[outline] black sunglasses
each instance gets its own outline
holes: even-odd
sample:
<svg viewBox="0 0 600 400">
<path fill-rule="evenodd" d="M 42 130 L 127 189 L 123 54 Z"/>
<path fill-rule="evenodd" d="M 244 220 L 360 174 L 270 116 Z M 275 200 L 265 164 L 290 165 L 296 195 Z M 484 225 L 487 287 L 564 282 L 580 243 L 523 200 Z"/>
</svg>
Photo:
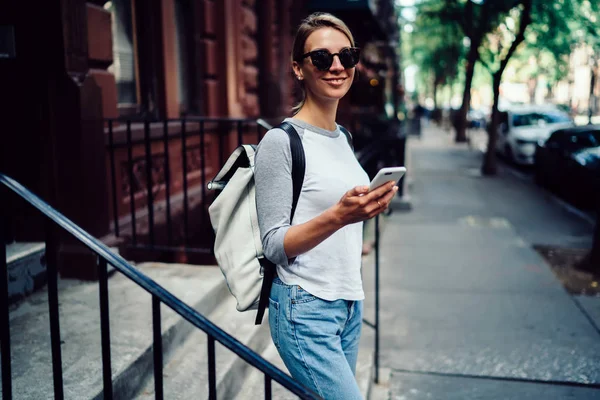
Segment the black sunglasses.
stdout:
<svg viewBox="0 0 600 400">
<path fill-rule="evenodd" d="M 309 56 L 311 57 L 312 64 L 320 71 L 326 71 L 330 69 L 333 63 L 334 56 L 338 56 L 342 66 L 346 69 L 356 66 L 359 61 L 360 55 L 360 49 L 355 47 L 343 48 L 339 53 L 333 54 L 324 49 L 312 51 L 305 54 L 300 58 L 303 59 Z"/>
</svg>

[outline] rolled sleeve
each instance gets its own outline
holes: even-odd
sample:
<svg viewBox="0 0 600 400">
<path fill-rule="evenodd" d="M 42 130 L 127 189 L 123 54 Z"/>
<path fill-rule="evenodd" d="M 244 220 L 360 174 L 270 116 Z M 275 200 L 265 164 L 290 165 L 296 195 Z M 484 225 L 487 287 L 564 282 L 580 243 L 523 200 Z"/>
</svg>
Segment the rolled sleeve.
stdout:
<svg viewBox="0 0 600 400">
<path fill-rule="evenodd" d="M 291 224 L 290 219 L 293 196 L 293 185 L 291 175 L 292 163 L 289 136 L 282 130 L 277 128 L 269 131 L 259 144 L 255 158 L 255 177 L 257 212 L 264 253 L 268 260 L 280 266 L 287 267 L 290 262 L 284 248 L 284 237 Z"/>
</svg>

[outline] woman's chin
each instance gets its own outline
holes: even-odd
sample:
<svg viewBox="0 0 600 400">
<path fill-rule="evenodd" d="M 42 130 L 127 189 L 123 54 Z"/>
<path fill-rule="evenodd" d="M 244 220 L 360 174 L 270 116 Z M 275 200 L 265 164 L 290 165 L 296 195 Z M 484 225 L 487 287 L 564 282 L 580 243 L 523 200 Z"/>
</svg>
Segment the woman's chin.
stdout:
<svg viewBox="0 0 600 400">
<path fill-rule="evenodd" d="M 324 91 L 323 96 L 324 97 L 333 100 L 339 100 L 343 97 L 348 93 L 350 87 L 345 85 L 337 88 L 328 88 Z"/>
</svg>

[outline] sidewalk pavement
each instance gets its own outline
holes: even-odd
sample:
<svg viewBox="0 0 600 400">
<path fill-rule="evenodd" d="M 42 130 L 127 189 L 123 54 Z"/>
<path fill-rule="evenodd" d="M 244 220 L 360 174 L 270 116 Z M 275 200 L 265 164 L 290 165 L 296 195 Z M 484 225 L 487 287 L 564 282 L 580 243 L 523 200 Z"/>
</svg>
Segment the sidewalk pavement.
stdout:
<svg viewBox="0 0 600 400">
<path fill-rule="evenodd" d="M 544 260 L 531 246 L 539 244 L 586 247 L 591 244 L 592 226 L 552 202 L 542 189 L 518 179 L 501 169 L 497 177 L 482 177 L 479 172 L 482 153 L 463 144 L 453 144 L 453 135 L 430 125 L 425 127 L 421 138 L 411 138 L 408 146 L 410 174 L 408 178 L 412 210 L 408 212 L 395 211 L 386 221 L 381 243 L 380 266 L 381 366 L 392 371 L 388 383 L 392 399 L 405 400 L 437 399 L 452 400 L 487 399 L 600 399 L 600 297 L 571 296 L 563 287 Z M 364 259 L 363 270 L 366 292 L 365 317 L 373 320 L 373 252 Z M 364 328 L 365 336 L 372 337 L 371 329 Z"/>
</svg>

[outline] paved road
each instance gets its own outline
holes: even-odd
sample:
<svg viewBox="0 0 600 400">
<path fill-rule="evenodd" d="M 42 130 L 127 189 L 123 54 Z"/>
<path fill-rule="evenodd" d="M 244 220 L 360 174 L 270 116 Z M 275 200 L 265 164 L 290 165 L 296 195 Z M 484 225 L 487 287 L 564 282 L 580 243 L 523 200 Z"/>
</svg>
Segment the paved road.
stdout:
<svg viewBox="0 0 600 400">
<path fill-rule="evenodd" d="M 541 189 L 502 170 L 496 178 L 483 178 L 478 174 L 482 153 L 452 143 L 450 135 L 430 127 L 425 129 L 421 140 L 412 140 L 409 146 L 412 212 L 394 212 L 387 221 L 381 245 L 381 365 L 392 370 L 390 385 L 392 399 L 418 400 L 423 399 L 600 399 L 600 298 L 582 298 L 570 296 L 531 245 L 542 244 L 587 247 L 591 244 L 592 225 L 560 207 Z M 367 293 L 366 316 L 372 318 L 372 270 L 364 272 Z M 372 258 L 364 261 L 367 270 Z"/>
</svg>

